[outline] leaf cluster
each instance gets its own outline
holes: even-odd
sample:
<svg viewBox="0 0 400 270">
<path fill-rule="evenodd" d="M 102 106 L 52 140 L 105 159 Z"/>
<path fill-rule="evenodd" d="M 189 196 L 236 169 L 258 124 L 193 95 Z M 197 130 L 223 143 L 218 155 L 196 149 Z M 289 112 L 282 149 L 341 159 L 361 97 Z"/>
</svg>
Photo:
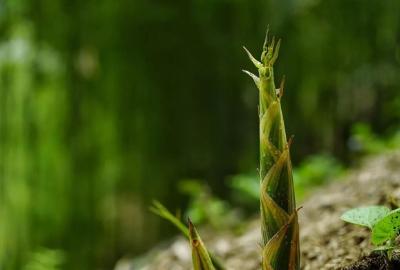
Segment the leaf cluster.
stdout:
<svg viewBox="0 0 400 270">
<path fill-rule="evenodd" d="M 368 207 L 362 207 L 349 210 L 342 215 L 341 219 L 347 222 L 361 226 L 368 227 L 371 231 L 371 243 L 377 247 L 376 250 L 380 250 L 387 251 L 389 256 L 393 250 L 400 250 L 400 244 L 395 240 L 400 234 L 400 208 L 391 211 L 390 209 L 384 206 L 370 206 Z"/>
</svg>

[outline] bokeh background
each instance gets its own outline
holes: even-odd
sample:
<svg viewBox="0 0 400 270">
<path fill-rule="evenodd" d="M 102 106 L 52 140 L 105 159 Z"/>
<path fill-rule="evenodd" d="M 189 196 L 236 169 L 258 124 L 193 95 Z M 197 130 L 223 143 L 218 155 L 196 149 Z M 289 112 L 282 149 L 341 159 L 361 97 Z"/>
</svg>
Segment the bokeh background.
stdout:
<svg viewBox="0 0 400 270">
<path fill-rule="evenodd" d="M 112 269 L 120 258 L 138 256 L 176 232 L 173 227 L 148 211 L 152 200 L 157 199 L 172 210 L 179 209 L 189 214 L 199 223 L 207 223 L 219 229 L 229 218 L 217 219 L 226 215 L 240 220 L 257 213 L 257 183 L 256 172 L 258 156 L 257 89 L 241 69 L 254 70 L 242 49 L 243 44 L 256 55 L 260 55 L 266 29 L 269 24 L 271 32 L 283 40 L 276 68 L 277 81 L 286 74 L 286 84 L 283 105 L 288 133 L 295 135 L 292 151 L 299 197 L 306 196 L 306 191 L 335 177 L 365 154 L 400 147 L 400 1 L 296 0 L 177 0 L 173 1 L 151 0 L 0 0 L 0 269 Z"/>
</svg>

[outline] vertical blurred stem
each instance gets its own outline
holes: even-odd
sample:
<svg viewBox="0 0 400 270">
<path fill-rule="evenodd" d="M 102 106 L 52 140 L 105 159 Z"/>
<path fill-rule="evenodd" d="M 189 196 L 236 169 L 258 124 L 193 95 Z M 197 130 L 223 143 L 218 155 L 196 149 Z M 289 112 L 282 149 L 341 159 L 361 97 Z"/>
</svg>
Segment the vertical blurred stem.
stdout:
<svg viewBox="0 0 400 270">
<path fill-rule="evenodd" d="M 258 69 L 258 76 L 246 71 L 245 71 L 254 81 L 259 91 L 260 149 L 260 176 L 261 192 L 260 197 L 261 219 L 263 243 L 263 269 L 274 270 L 290 270 L 299 269 L 299 232 L 295 202 L 293 183 L 292 170 L 289 151 L 289 143 L 287 141 L 280 101 L 283 94 L 283 79 L 279 89 L 275 87 L 273 66 L 278 56 L 280 44 L 280 39 L 276 44 L 274 38 L 268 43 L 268 32 L 261 57 L 261 61 L 256 60 L 246 48 L 245 49 L 251 61 Z"/>
<path fill-rule="evenodd" d="M 33 78 L 31 68 L 33 57 L 29 42 L 31 41 L 30 29 L 25 23 L 16 24 L 9 34 L 9 43 L 3 42 L 2 47 L 7 56 L 0 65 L 0 86 L 1 108 L 0 126 L 1 130 L 0 137 L 0 249 L 0 269 L 19 269 L 21 260 L 30 247 L 32 236 L 29 232 L 30 217 L 29 212 L 32 206 L 29 204 L 30 196 L 31 165 L 29 161 L 31 153 L 30 143 L 30 103 L 32 82 Z"/>
</svg>

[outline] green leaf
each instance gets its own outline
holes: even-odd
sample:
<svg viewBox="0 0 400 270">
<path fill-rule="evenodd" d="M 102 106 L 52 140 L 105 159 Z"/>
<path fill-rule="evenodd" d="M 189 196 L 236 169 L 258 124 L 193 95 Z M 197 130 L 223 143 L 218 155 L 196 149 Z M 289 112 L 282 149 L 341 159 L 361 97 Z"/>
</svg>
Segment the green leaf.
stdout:
<svg viewBox="0 0 400 270">
<path fill-rule="evenodd" d="M 371 229 L 372 229 L 377 222 L 387 215 L 390 211 L 390 209 L 386 207 L 382 206 L 371 206 L 367 207 L 364 207 L 356 208 L 349 210 L 342 215 L 341 218 L 343 220 L 350 223 L 362 226 L 365 226 Z"/>
<path fill-rule="evenodd" d="M 400 208 L 395 210 L 394 210 L 378 221 L 374 226 L 372 232 L 372 236 L 371 240 L 374 245 L 379 245 L 383 243 L 388 240 L 395 238 L 399 233 L 400 227 Z"/>
<path fill-rule="evenodd" d="M 189 237 L 189 231 L 187 227 L 175 216 L 163 205 L 158 201 L 154 200 L 153 204 L 150 208 L 150 212 L 151 211 L 155 214 L 169 221 L 174 225 L 187 237 Z"/>
</svg>

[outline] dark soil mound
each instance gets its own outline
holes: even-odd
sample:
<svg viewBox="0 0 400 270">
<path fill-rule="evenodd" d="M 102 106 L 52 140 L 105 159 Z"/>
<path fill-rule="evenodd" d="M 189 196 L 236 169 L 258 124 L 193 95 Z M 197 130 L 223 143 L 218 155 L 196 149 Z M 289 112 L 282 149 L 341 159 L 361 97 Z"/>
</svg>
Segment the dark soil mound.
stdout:
<svg viewBox="0 0 400 270">
<path fill-rule="evenodd" d="M 343 268 L 343 270 L 396 270 L 400 269 L 400 259 L 397 255 L 390 260 L 388 260 L 386 256 L 382 254 L 376 253 L 372 253 L 371 255 L 363 257 L 356 262 L 349 266 Z"/>
</svg>

